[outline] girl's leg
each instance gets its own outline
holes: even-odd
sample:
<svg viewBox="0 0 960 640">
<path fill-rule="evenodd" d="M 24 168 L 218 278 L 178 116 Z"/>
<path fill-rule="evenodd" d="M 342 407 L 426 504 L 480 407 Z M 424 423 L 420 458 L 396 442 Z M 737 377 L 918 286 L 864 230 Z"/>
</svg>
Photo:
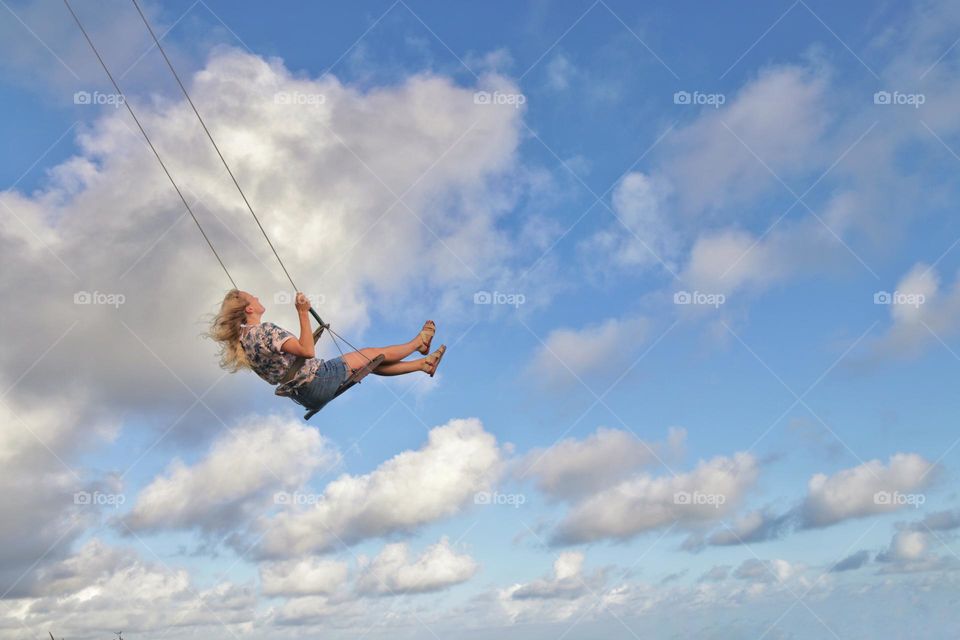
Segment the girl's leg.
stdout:
<svg viewBox="0 0 960 640">
<path fill-rule="evenodd" d="M 395 362 L 389 363 L 385 362 L 372 371 L 373 374 L 384 376 L 395 376 L 420 371 L 426 371 L 425 358 L 421 358 L 415 360 Z"/>
<path fill-rule="evenodd" d="M 399 362 L 418 349 L 421 343 L 419 335 L 415 338 L 406 344 L 395 345 L 379 348 L 364 348 L 357 351 L 345 354 L 343 356 L 344 361 L 351 370 L 355 370 L 364 366 L 378 355 L 384 354 L 384 364 Z"/>
<path fill-rule="evenodd" d="M 406 343 L 379 348 L 365 348 L 343 355 L 344 360 L 348 367 L 353 371 L 364 366 L 381 353 L 384 357 L 383 365 L 400 362 L 409 355 L 425 346 L 420 332 L 412 339 Z M 410 372 L 405 370 L 399 373 L 405 373 Z M 383 374 L 387 375 L 398 375 L 396 374 Z M 427 322 L 432 324 L 432 320 Z M 415 368 L 410 371 L 418 370 Z"/>
<path fill-rule="evenodd" d="M 399 362 L 415 351 L 420 345 L 420 337 L 418 336 L 409 342 L 402 344 L 395 344 L 388 347 L 369 347 L 348 353 L 343 354 L 343 359 L 351 369 L 356 369 L 368 363 L 382 353 L 384 364 L 391 362 Z"/>
<path fill-rule="evenodd" d="M 433 377 L 440 360 L 446 350 L 446 346 L 442 345 L 439 349 L 425 357 L 413 360 L 388 363 L 384 362 L 371 372 L 375 374 L 385 376 L 392 376 L 405 374 L 420 371 L 428 373 Z"/>
</svg>

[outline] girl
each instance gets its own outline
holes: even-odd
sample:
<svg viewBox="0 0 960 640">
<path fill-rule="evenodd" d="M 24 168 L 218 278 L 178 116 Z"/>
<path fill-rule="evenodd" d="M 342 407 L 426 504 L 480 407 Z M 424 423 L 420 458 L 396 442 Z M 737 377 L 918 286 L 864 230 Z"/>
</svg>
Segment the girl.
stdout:
<svg viewBox="0 0 960 640">
<path fill-rule="evenodd" d="M 382 353 L 385 360 L 371 372 L 379 375 L 390 376 L 422 371 L 434 376 L 446 350 L 445 344 L 426 357 L 408 361 L 402 360 L 416 351 L 424 355 L 428 354 L 435 331 L 435 324 L 428 320 L 417 336 L 407 343 L 380 348 L 364 348 L 327 361 L 315 358 L 315 349 L 309 314 L 310 302 L 298 291 L 295 302 L 301 328 L 299 337 L 275 324 L 261 321 L 265 308 L 255 295 L 234 289 L 226 293 L 219 312 L 214 318 L 208 335 L 220 345 L 220 366 L 232 373 L 247 367 L 271 385 L 277 385 L 276 395 L 288 396 L 298 403 L 316 412 L 333 398 L 337 390 L 353 373 Z M 290 381 L 281 382 L 284 375 L 298 357 L 306 359 L 305 363 Z"/>
</svg>

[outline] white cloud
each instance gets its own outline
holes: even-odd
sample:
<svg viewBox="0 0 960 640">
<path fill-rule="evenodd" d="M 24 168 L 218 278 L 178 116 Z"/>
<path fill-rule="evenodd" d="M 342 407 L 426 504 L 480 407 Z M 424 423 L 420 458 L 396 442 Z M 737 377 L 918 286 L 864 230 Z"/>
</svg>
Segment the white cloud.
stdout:
<svg viewBox="0 0 960 640">
<path fill-rule="evenodd" d="M 345 562 L 315 557 L 287 561 L 261 563 L 259 570 L 262 591 L 265 596 L 277 596 L 294 597 L 323 594 L 330 594 L 338 590 L 347 581 L 350 567 Z"/>
<path fill-rule="evenodd" d="M 97 504 L 77 504 L 74 497 L 80 492 L 109 491 L 112 495 L 123 491 L 116 479 L 99 477 L 73 462 L 73 451 L 88 451 L 114 435 L 117 425 L 88 410 L 69 393 L 47 398 L 42 404 L 25 405 L 8 396 L 0 402 L 0 495 L 4 496 L 0 522 L 0 592 L 6 591 L 10 598 L 36 593 L 36 570 L 65 557 L 86 528 L 97 523 L 110 508 Z M 2 388 L 12 389 L 7 381 Z"/>
<path fill-rule="evenodd" d="M 269 610 L 266 619 L 273 626 L 282 627 L 302 627 L 310 625 L 328 625 L 335 628 L 348 628 L 369 629 L 370 609 L 367 603 L 356 600 L 342 601 L 323 596 L 308 596 L 287 599 L 278 606 Z"/>
<path fill-rule="evenodd" d="M 923 532 L 906 530 L 897 532 L 892 539 L 888 552 L 889 558 L 897 560 L 915 560 L 924 555 L 928 548 L 927 536 Z"/>
<path fill-rule="evenodd" d="M 437 543 L 427 548 L 422 554 L 411 561 L 408 546 L 404 543 L 387 544 L 377 556 L 365 563 L 356 583 L 357 592 L 370 595 L 392 595 L 438 591 L 469 580 L 477 571 L 480 566 L 469 555 L 459 554 L 451 547 L 448 539 L 444 537 Z"/>
<path fill-rule="evenodd" d="M 752 558 L 744 561 L 733 573 L 736 578 L 757 582 L 785 582 L 799 573 L 803 572 L 804 568 L 781 559 L 763 560 Z"/>
<path fill-rule="evenodd" d="M 0 353 L 0 378 L 4 389 L 17 382 L 4 401 L 30 428 L 8 415 L 0 455 L 22 460 L 24 465 L 3 464 L 15 486 L 31 486 L 29 495 L 15 489 L 0 527 L 0 546 L 11 553 L 0 571 L 10 584 L 49 548 L 44 562 L 61 558 L 93 510 L 75 510 L 71 496 L 99 479 L 83 469 L 72 475 L 57 458 L 72 466 L 78 454 L 109 442 L 123 418 L 139 429 L 166 429 L 164 443 L 201 442 L 259 402 L 282 403 L 254 376 L 245 374 L 221 380 L 211 344 L 197 337 L 228 283 L 124 110 L 78 109 L 77 154 L 52 168 L 34 190 L 0 190 L 0 295 L 17 301 L 5 318 L 13 326 L 30 326 L 30 340 L 7 341 Z M 367 326 L 367 308 L 396 309 L 397 322 L 420 322 L 400 311 L 397 282 L 408 296 L 410 283 L 464 306 L 477 284 L 473 274 L 506 278 L 515 246 L 502 240 L 497 224 L 525 190 L 525 171 L 514 164 L 522 110 L 473 103 L 474 88 L 512 90 L 501 76 L 484 75 L 477 87 L 465 87 L 446 77 L 424 74 L 405 77 L 384 88 L 355 88 L 328 74 L 320 80 L 288 71 L 281 62 L 224 48 L 209 55 L 196 75 L 183 74 L 193 97 L 296 280 L 309 292 L 326 296 L 320 312 L 353 339 Z M 295 327 L 293 309 L 273 304 L 273 292 L 285 291 L 274 261 L 194 117 L 178 95 L 162 98 L 134 91 L 130 100 L 240 285 L 258 293 L 269 308 L 267 319 Z M 227 501 L 202 514 L 203 491 L 179 506 L 161 492 L 200 469 L 172 469 L 143 497 L 164 508 L 135 513 L 141 525 L 155 528 L 239 517 L 272 481 L 251 465 L 250 474 L 214 485 Z M 86 80 L 99 83 L 102 72 L 60 6 L 57 28 Z M 123 294 L 120 307 L 73 303 L 79 291 Z M 404 201 L 380 219 L 395 198 L 354 154 L 399 194 L 419 179 Z M 94 36 L 140 54 L 146 45 L 113 38 L 93 24 Z M 282 104 L 277 95 L 324 95 L 323 104 Z M 72 90 L 56 94 L 72 105 Z M 16 586 L 29 591 L 29 574 Z M 161 512 L 175 517 L 168 523 L 158 520 Z M 291 472 L 274 468 L 284 482 Z"/>
<path fill-rule="evenodd" d="M 536 479 L 538 488 L 549 496 L 560 499 L 572 499 L 586 495 L 615 483 L 632 474 L 642 467 L 657 462 L 661 456 L 673 457 L 682 448 L 686 433 L 682 428 L 670 428 L 667 444 L 644 442 L 631 433 L 622 430 L 599 427 L 596 432 L 581 440 L 573 438 L 563 439 L 548 449 L 533 449 L 520 463 L 524 476 L 529 475 Z"/>
<path fill-rule="evenodd" d="M 254 619 L 255 592 L 250 587 L 223 582 L 202 590 L 192 583 L 188 570 L 145 561 L 131 550 L 112 547 L 97 539 L 92 539 L 73 555 L 41 572 L 44 596 L 15 601 L 8 615 L 20 619 L 28 629 L 41 628 L 55 631 L 68 630 L 72 637 L 93 637 L 103 634 L 105 629 L 137 629 L 143 632 L 168 630 L 172 627 L 222 625 L 234 633 Z"/>
<path fill-rule="evenodd" d="M 265 532 L 259 547 L 261 554 L 268 556 L 293 556 L 306 553 L 326 551 L 340 544 L 351 544 L 365 539 L 414 530 L 423 525 L 454 514 L 473 500 L 475 493 L 488 489 L 500 473 L 501 455 L 494 437 L 485 431 L 479 419 L 453 419 L 446 424 L 430 430 L 427 443 L 419 450 L 399 453 L 368 474 L 357 476 L 344 474 L 327 486 L 315 505 L 305 508 L 293 507 L 260 524 Z"/>
<path fill-rule="evenodd" d="M 619 220 L 587 239 L 580 247 L 589 257 L 587 262 L 633 269 L 659 265 L 664 263 L 672 270 L 675 266 L 675 261 L 681 247 L 679 233 L 675 227 L 676 222 L 669 217 L 672 212 L 669 199 L 672 191 L 669 181 L 662 177 L 650 176 L 640 172 L 633 172 L 626 175 L 617 185 L 612 196 L 612 208 Z"/>
<path fill-rule="evenodd" d="M 692 123 L 670 134 L 665 140 L 664 174 L 674 186 L 681 212 L 698 212 L 743 202 L 768 188 L 783 189 L 771 171 L 784 176 L 812 165 L 820 159 L 819 144 L 829 119 L 824 106 L 828 83 L 825 73 L 796 66 L 781 66 L 764 69 L 735 96 L 728 96 L 727 104 L 719 110 L 707 109 Z"/>
<path fill-rule="evenodd" d="M 941 538 L 929 531 L 907 528 L 902 528 L 893 535 L 889 547 L 877 555 L 876 562 L 881 563 L 880 574 L 900 574 L 947 570 L 956 570 L 960 565 L 953 553 L 940 554 L 936 553 L 930 548 L 936 543 L 946 546 Z M 949 547 L 945 548 L 950 551 Z"/>
<path fill-rule="evenodd" d="M 570 551 L 562 553 L 554 560 L 552 575 L 526 583 L 518 583 L 496 591 L 496 603 L 504 615 L 514 623 L 549 620 L 556 621 L 569 619 L 584 608 L 585 601 L 589 600 L 595 605 L 598 597 L 603 597 L 607 573 L 600 569 L 588 575 L 583 572 L 584 553 Z"/>
<path fill-rule="evenodd" d="M 547 87 L 555 91 L 563 91 L 569 88 L 572 77 L 577 74 L 577 70 L 574 64 L 570 61 L 569 57 L 562 53 L 558 53 L 554 55 L 546 66 L 547 76 Z"/>
<path fill-rule="evenodd" d="M 857 261 L 837 239 L 849 230 L 851 218 L 863 207 L 853 192 L 841 192 L 832 196 L 817 213 L 819 220 L 810 215 L 797 222 L 783 220 L 760 235 L 735 227 L 725 227 L 703 232 L 694 241 L 680 278 L 686 285 L 708 293 L 721 293 L 728 296 L 742 290 L 759 293 L 789 278 L 825 273 L 840 268 L 852 268 Z"/>
<path fill-rule="evenodd" d="M 287 265 L 305 291 L 325 297 L 318 309 L 346 335 L 357 336 L 368 324 L 368 308 L 396 309 L 398 321 L 419 322 L 401 311 L 414 282 L 419 294 L 436 293 L 448 304 L 459 299 L 463 314 L 478 278 L 507 279 L 513 259 L 527 258 L 519 247 L 505 239 L 497 224 L 523 194 L 526 177 L 515 158 L 522 110 L 473 102 L 474 87 L 461 87 L 446 77 L 417 74 L 385 87 L 360 91 L 329 74 L 318 80 L 289 72 L 281 62 L 225 48 L 215 51 L 188 84 L 193 97 Z M 112 109 L 79 130 L 77 155 L 55 167 L 36 192 L 0 191 L 0 248 L 4 256 L 0 295 L 18 299 L 8 321 L 30 323 L 32 340 L 11 342 L 0 354 L 0 377 L 16 378 L 37 360 L 37 351 L 58 343 L 18 387 L 19 395 L 46 398 L 63 392 L 62 362 L 71 362 L 71 383 L 96 406 L 180 414 L 219 377 L 212 344 L 198 340 L 202 318 L 214 309 L 228 283 L 125 111 Z M 227 175 L 184 101 L 130 97 L 141 119 L 240 285 L 257 293 L 269 308 L 267 318 L 283 325 L 296 325 L 292 306 L 273 304 L 274 293 L 286 290 L 273 259 Z M 226 416 L 270 394 L 238 393 L 239 384 L 266 391 L 251 375 L 218 386 L 204 401 Z M 121 306 L 73 304 L 78 291 L 123 294 Z M 477 88 L 507 91 L 516 89 L 500 75 L 484 75 Z M 174 304 L 180 323 L 157 311 L 158 299 Z M 295 97 L 323 96 L 323 101 L 301 104 Z M 390 205 L 409 187 L 402 204 Z"/>
<path fill-rule="evenodd" d="M 875 348 L 878 354 L 905 356 L 916 356 L 932 344 L 938 344 L 954 334 L 960 326 L 960 279 L 956 279 L 951 287 L 942 285 L 938 272 L 931 266 L 919 263 L 901 278 L 893 291 L 887 292 L 891 325 L 883 336 L 876 341 Z"/>
<path fill-rule="evenodd" d="M 725 516 L 737 506 L 746 492 L 754 485 L 759 473 L 757 462 L 749 453 L 738 453 L 731 457 L 718 457 L 702 462 L 693 470 L 687 473 L 654 477 L 648 474 L 642 474 L 594 494 L 573 506 L 559 526 L 554 536 L 554 542 L 561 544 L 574 544 L 603 539 L 627 540 L 643 532 L 676 524 L 682 527 L 714 522 Z"/>
<path fill-rule="evenodd" d="M 16 596 L 36 593 L 35 571 L 64 558 L 84 528 L 102 518 L 99 510 L 74 506 L 73 494 L 104 482 L 93 469 L 68 470 L 83 453 L 110 442 L 123 418 L 140 429 L 171 427 L 164 444 L 179 440 L 203 441 L 225 421 L 230 426 L 257 401 L 280 402 L 252 375 L 221 381 L 211 345 L 198 339 L 204 315 L 214 310 L 227 282 L 124 110 L 90 110 L 76 114 L 92 121 L 77 126 L 77 155 L 50 169 L 35 191 L 0 191 L 1 296 L 17 300 L 5 319 L 13 325 L 30 326 L 30 340 L 8 341 L 0 352 L 0 389 L 12 388 L 1 406 L 0 488 L 9 498 L 0 523 L 0 581 Z M 514 243 L 504 242 L 497 224 L 527 189 L 525 171 L 514 162 L 522 110 L 474 104 L 474 88 L 515 90 L 503 76 L 484 75 L 475 88 L 427 73 L 402 78 L 387 87 L 357 89 L 329 74 L 320 80 L 289 72 L 282 63 L 226 48 L 212 53 L 197 76 L 184 75 L 196 103 L 295 277 L 307 291 L 326 295 L 321 311 L 352 338 L 367 325 L 367 308 L 400 309 L 396 283 L 410 296 L 409 283 L 464 306 L 476 285 L 474 276 L 508 278 L 511 256 L 528 259 Z M 276 429 L 273 442 L 258 441 L 256 453 L 220 438 L 201 462 L 173 465 L 142 492 L 128 522 L 133 529 L 193 527 L 231 531 L 269 501 L 273 489 L 294 486 L 309 476 L 318 437 L 311 428 Z M 131 93 L 137 112 L 241 286 L 260 293 L 271 320 L 295 326 L 293 310 L 273 304 L 273 292 L 283 290 L 274 262 L 193 116 L 179 97 L 159 98 Z M 72 23 L 69 31 L 84 78 L 103 78 Z M 73 303 L 78 291 L 124 294 L 120 307 Z M 277 94 L 324 95 L 322 105 L 282 104 Z M 380 179 L 398 194 L 416 182 L 404 200 L 381 219 L 395 198 Z M 189 410 L 209 387 L 196 411 Z"/>
<path fill-rule="evenodd" d="M 585 576 L 583 572 L 584 553 L 571 551 L 561 553 L 554 562 L 552 576 L 525 584 L 513 586 L 506 590 L 505 595 L 514 600 L 543 599 L 549 600 L 554 599 L 567 600 L 579 598 L 592 590 L 602 588 L 604 577 L 603 573 L 599 571 L 592 576 Z"/>
<path fill-rule="evenodd" d="M 528 366 L 528 371 L 546 385 L 561 388 L 577 384 L 578 377 L 590 385 L 589 378 L 605 372 L 617 374 L 629 365 L 629 357 L 637 351 L 647 337 L 650 324 L 646 318 L 640 317 L 610 318 L 599 324 L 590 325 L 579 329 L 557 329 L 550 332 Z"/>
<path fill-rule="evenodd" d="M 849 469 L 842 470 L 830 476 L 821 473 L 813 476 L 808 483 L 808 493 L 800 509 L 802 526 L 808 528 L 824 527 L 849 519 L 890 512 L 909 506 L 905 496 L 926 486 L 933 480 L 933 471 L 937 468 L 918 454 L 898 453 L 890 457 L 889 463 L 885 465 L 879 460 L 873 460 Z"/>
<path fill-rule="evenodd" d="M 331 467 L 339 462 L 340 456 L 316 430 L 294 419 L 274 416 L 248 418 L 236 428 L 224 433 L 211 447 L 209 453 L 195 465 L 189 466 L 180 461 L 174 461 L 163 475 L 156 478 L 141 491 L 133 508 L 125 520 L 126 526 L 135 531 L 199 527 L 206 530 L 232 530 L 272 503 L 274 491 L 299 487 L 318 469 Z"/>
</svg>

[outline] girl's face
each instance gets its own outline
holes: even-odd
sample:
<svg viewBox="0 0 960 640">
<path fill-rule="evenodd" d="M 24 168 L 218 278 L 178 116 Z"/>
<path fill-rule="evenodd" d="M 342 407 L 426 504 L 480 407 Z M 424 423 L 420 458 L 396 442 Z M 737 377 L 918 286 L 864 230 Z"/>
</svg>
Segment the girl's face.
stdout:
<svg viewBox="0 0 960 640">
<path fill-rule="evenodd" d="M 265 308 L 257 297 L 247 292 L 241 292 L 241 296 L 247 303 L 246 314 L 261 314 L 265 312 Z"/>
</svg>

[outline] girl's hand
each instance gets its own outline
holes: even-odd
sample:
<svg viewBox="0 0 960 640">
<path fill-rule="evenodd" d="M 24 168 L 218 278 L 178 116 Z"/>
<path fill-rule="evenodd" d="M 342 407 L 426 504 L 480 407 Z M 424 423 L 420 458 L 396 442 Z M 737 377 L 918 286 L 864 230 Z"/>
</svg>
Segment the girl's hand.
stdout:
<svg viewBox="0 0 960 640">
<path fill-rule="evenodd" d="M 295 302 L 295 307 L 299 313 L 303 313 L 307 312 L 311 308 L 311 304 L 308 298 L 301 292 L 297 292 Z"/>
</svg>

